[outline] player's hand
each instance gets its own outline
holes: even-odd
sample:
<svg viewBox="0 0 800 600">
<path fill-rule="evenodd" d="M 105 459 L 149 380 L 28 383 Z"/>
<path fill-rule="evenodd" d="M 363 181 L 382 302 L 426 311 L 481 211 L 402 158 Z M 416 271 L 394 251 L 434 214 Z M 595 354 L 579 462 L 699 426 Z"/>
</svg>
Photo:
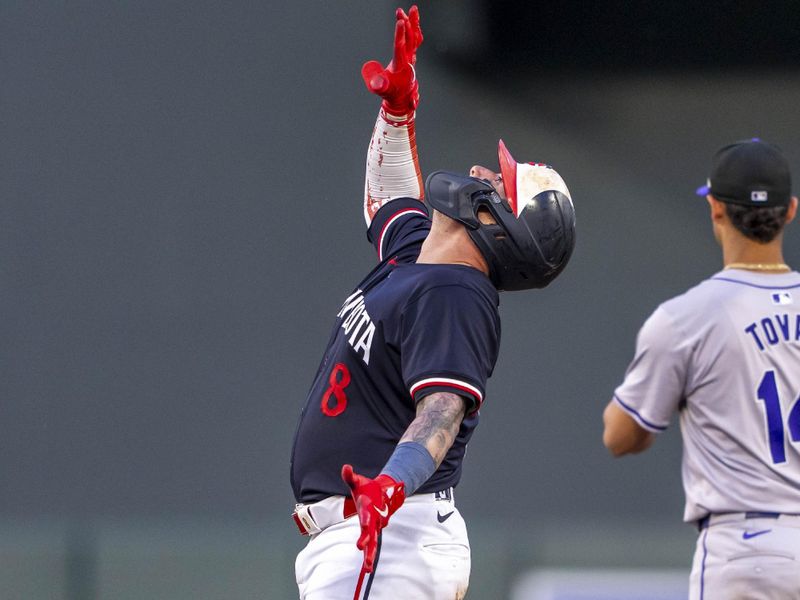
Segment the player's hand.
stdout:
<svg viewBox="0 0 800 600">
<path fill-rule="evenodd" d="M 396 12 L 396 23 L 394 43 L 394 54 L 392 60 L 385 69 L 378 61 L 367 61 L 362 68 L 362 76 L 368 89 L 384 99 L 382 105 L 387 113 L 398 116 L 405 115 L 414 111 L 419 101 L 418 83 L 415 75 L 416 51 L 423 41 L 420 25 L 418 8 L 415 4 L 409 11 L 408 15 L 399 7 Z"/>
<path fill-rule="evenodd" d="M 382 474 L 373 479 L 355 473 L 351 465 L 345 464 L 342 469 L 341 475 L 343 480 L 350 487 L 352 497 L 355 503 L 361 528 L 361 534 L 357 542 L 357 547 L 364 552 L 363 571 L 372 573 L 377 550 L 378 534 L 388 523 L 390 516 L 401 506 L 405 499 L 404 484 L 396 481 L 387 475 Z"/>
</svg>

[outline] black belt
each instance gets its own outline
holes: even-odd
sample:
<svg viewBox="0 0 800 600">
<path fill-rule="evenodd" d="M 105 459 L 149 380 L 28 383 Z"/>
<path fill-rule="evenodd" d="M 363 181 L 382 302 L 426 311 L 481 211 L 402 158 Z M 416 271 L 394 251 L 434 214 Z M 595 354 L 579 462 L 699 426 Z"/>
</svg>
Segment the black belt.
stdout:
<svg viewBox="0 0 800 600">
<path fill-rule="evenodd" d="M 744 518 L 746 519 L 765 518 L 776 519 L 780 517 L 782 513 L 772 512 L 748 511 L 744 513 Z M 708 527 L 711 515 L 709 514 L 697 521 L 697 525 L 698 531 L 702 531 Z M 727 513 L 716 513 L 721 516 Z M 741 514 L 739 513 L 729 513 L 732 514 Z"/>
</svg>

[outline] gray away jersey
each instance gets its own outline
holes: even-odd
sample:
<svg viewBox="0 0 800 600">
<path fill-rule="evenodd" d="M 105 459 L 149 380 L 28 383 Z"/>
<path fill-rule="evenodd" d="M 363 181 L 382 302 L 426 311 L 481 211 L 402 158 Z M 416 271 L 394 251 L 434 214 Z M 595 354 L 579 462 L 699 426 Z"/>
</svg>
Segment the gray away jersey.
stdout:
<svg viewBox="0 0 800 600">
<path fill-rule="evenodd" d="M 710 513 L 753 511 L 800 513 L 800 273 L 768 274 L 726 269 L 683 294 L 664 303 L 650 316 L 639 332 L 635 356 L 615 394 L 616 402 L 645 428 L 656 433 L 666 429 L 674 412 L 679 411 L 684 448 L 682 474 L 686 498 L 684 521 L 694 521 Z"/>
</svg>

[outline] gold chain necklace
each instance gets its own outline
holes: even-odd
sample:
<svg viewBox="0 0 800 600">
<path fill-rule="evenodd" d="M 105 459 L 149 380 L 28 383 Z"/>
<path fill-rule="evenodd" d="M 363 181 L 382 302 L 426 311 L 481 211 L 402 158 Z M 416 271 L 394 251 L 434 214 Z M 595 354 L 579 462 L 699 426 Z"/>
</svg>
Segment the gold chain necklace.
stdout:
<svg viewBox="0 0 800 600">
<path fill-rule="evenodd" d="M 731 263 L 723 267 L 726 269 L 741 269 L 748 270 L 767 271 L 788 272 L 792 270 L 787 264 L 783 263 Z"/>
</svg>

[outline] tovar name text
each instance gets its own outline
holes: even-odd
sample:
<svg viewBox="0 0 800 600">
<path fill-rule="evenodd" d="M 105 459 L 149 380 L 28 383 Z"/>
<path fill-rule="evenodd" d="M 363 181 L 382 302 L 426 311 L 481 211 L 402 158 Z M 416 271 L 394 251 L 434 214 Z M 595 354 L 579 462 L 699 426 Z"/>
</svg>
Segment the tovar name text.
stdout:
<svg viewBox="0 0 800 600">
<path fill-rule="evenodd" d="M 752 323 L 748 326 L 744 328 L 745 332 L 750 335 L 760 351 L 764 351 L 768 346 L 774 346 L 782 342 L 796 342 L 800 341 L 800 315 L 778 314 L 771 317 L 765 317 L 758 321 Z"/>
</svg>

